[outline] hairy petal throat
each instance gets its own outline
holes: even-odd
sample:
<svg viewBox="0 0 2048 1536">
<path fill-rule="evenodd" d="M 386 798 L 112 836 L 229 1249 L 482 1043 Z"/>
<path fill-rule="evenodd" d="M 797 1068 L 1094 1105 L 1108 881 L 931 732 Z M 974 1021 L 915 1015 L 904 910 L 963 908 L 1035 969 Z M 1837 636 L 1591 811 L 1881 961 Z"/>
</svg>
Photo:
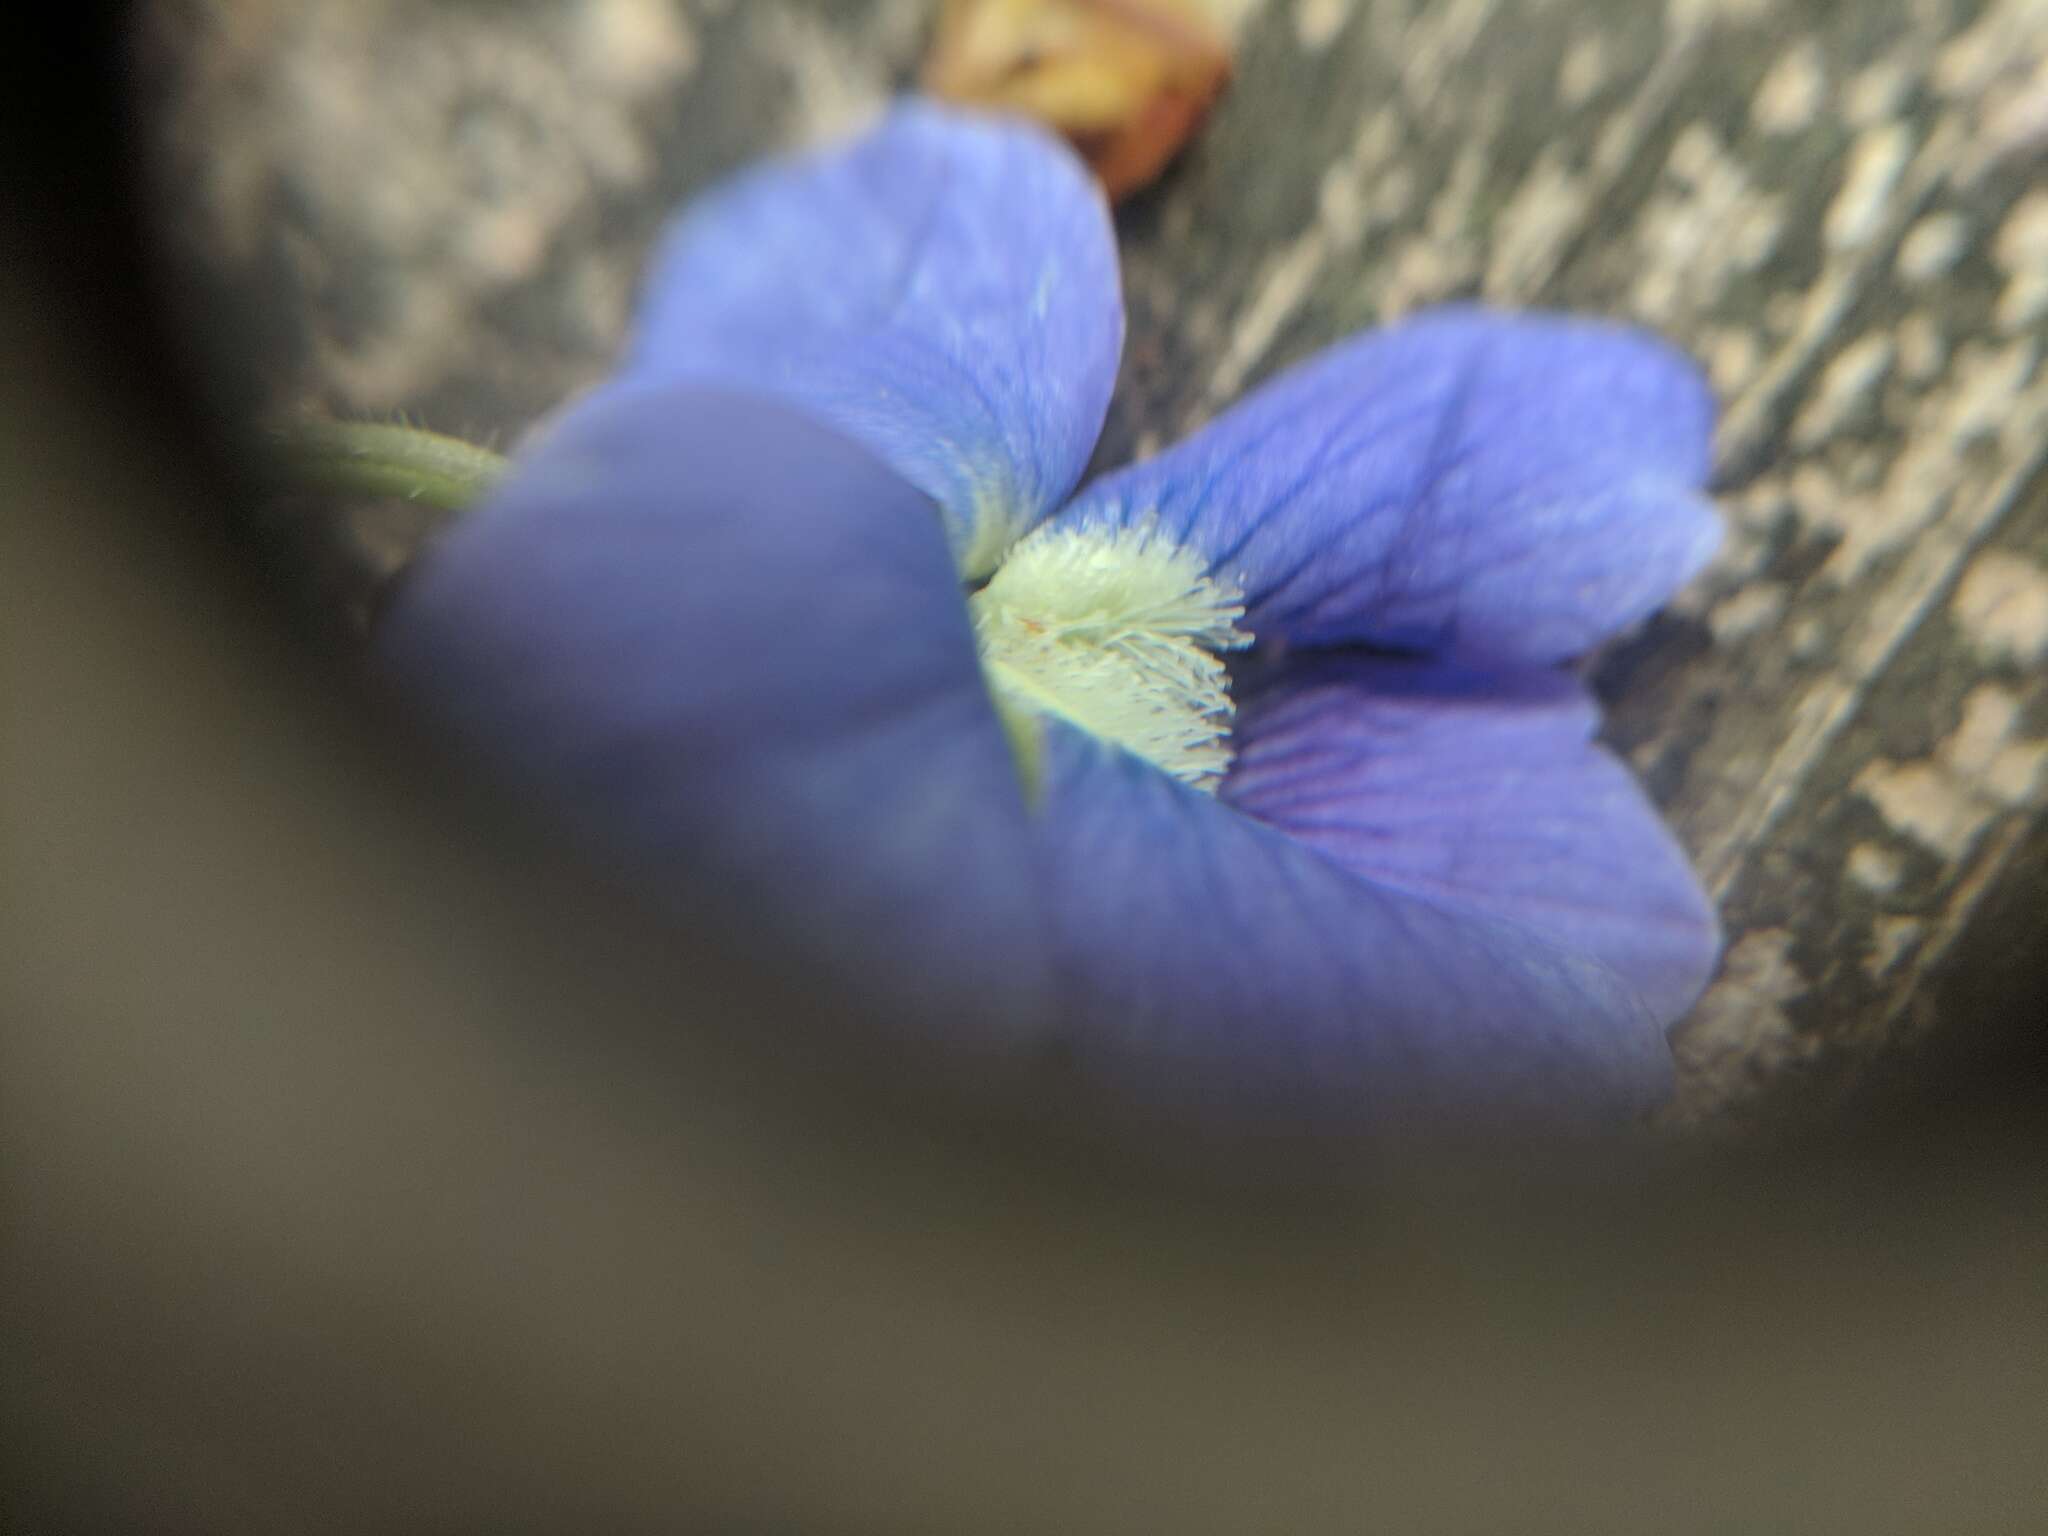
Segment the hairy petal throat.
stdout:
<svg viewBox="0 0 2048 1536">
<path fill-rule="evenodd" d="M 1244 611 L 1240 592 L 1210 576 L 1200 556 L 1142 523 L 1125 527 L 1041 528 L 1018 544 L 969 604 L 989 688 L 1031 778 L 1026 726 L 1034 715 L 1051 714 L 1123 747 L 1190 785 L 1214 792 L 1229 765 L 1232 706 L 1221 652 L 1245 646 L 1251 638 L 1236 626 Z"/>
</svg>

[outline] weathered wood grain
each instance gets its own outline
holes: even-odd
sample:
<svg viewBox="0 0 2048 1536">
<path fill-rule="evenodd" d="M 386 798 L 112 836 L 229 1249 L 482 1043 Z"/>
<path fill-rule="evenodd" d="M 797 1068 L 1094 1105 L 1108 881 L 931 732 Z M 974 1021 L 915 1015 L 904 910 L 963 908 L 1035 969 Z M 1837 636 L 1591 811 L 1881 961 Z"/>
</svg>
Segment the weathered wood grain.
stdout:
<svg viewBox="0 0 2048 1536">
<path fill-rule="evenodd" d="M 1981 1028 L 1990 1001 L 1969 989 L 1968 956 L 2047 939 L 2048 375 L 2048 0 L 1236 0 L 1240 78 L 1190 155 L 1120 218 L 1132 330 L 1102 462 L 1168 442 L 1266 375 L 1346 332 L 1448 297 L 1561 306 L 1653 325 L 1702 358 L 1726 404 L 1718 475 L 1731 535 L 1718 565 L 1666 614 L 1594 661 L 1611 728 L 1691 847 L 1725 914 L 1730 941 L 1721 979 L 1677 1037 L 1683 1072 L 1673 1125 L 1724 1127 L 1814 1103 L 1937 1024 Z M 307 401 L 504 441 L 604 370 L 624 328 L 639 266 L 663 219 L 689 192 L 754 154 L 851 125 L 912 76 L 928 8 L 920 3 L 360 0 L 353 6 L 161 0 L 145 46 L 165 221 L 227 399 L 236 411 Z M 422 521 L 385 507 L 338 524 L 324 567 L 340 602 L 401 562 Z"/>
</svg>

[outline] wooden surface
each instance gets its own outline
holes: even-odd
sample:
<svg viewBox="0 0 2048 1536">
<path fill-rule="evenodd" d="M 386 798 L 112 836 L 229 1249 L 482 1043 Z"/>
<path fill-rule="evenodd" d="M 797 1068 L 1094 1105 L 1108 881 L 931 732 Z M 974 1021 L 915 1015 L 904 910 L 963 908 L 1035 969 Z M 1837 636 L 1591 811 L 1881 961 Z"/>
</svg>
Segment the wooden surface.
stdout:
<svg viewBox="0 0 2048 1536">
<path fill-rule="evenodd" d="M 2039 1006 L 2007 980 L 2035 970 L 2048 923 L 2048 687 L 2048 368 L 2048 0 L 1232 0 L 1241 53 L 1238 81 L 1190 155 L 1120 217 L 1131 338 L 1099 465 L 1169 442 L 1261 378 L 1341 335 L 1439 299 L 1468 296 L 1634 318 L 1702 358 L 1726 405 L 1718 481 L 1731 532 L 1723 557 L 1668 613 L 1594 660 L 1614 739 L 1665 806 L 1722 907 L 1730 938 L 1720 980 L 1676 1037 L 1682 1067 L 1673 1125 L 1729 1127 L 1823 1103 L 1932 1029 L 1983 1030 Z M 915 72 L 928 6 L 772 0 L 577 0 L 513 3 L 160 0 L 143 44 L 146 112 L 169 245 L 190 277 L 194 331 L 232 410 L 315 402 L 341 413 L 395 414 L 502 444 L 605 368 L 625 328 L 640 265 L 662 221 L 691 191 L 757 154 L 855 124 Z M 336 522 L 309 562 L 325 603 L 357 610 L 424 530 L 419 515 L 385 506 Z"/>
</svg>

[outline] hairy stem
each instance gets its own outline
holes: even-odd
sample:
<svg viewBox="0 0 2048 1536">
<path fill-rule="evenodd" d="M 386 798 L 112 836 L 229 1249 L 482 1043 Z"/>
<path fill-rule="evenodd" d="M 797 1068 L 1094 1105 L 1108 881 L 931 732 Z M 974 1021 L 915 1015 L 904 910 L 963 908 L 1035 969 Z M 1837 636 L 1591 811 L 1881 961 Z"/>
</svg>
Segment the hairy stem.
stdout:
<svg viewBox="0 0 2048 1536">
<path fill-rule="evenodd" d="M 275 462 L 294 485 L 342 494 L 403 499 L 449 510 L 466 508 L 488 492 L 503 474 L 509 461 L 495 452 L 440 434 L 397 425 L 309 420 L 275 425 L 267 434 Z"/>
</svg>

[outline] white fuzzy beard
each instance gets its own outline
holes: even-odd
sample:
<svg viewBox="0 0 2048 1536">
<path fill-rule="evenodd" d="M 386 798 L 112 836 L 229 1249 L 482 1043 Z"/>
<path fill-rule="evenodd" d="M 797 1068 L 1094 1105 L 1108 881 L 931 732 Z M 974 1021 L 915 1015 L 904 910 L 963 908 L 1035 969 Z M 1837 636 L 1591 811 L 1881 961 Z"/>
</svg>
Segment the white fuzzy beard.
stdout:
<svg viewBox="0 0 2048 1536">
<path fill-rule="evenodd" d="M 968 600 L 985 669 L 999 709 L 1058 715 L 1092 734 L 1118 744 L 1186 783 L 1213 792 L 1230 764 L 1232 709 L 1225 666 L 1218 653 L 1247 645 L 1250 637 L 1235 626 L 1244 612 L 1240 593 L 1210 577 L 1201 558 L 1142 523 L 1121 528 L 1042 528 L 1019 543 L 985 586 Z"/>
</svg>

